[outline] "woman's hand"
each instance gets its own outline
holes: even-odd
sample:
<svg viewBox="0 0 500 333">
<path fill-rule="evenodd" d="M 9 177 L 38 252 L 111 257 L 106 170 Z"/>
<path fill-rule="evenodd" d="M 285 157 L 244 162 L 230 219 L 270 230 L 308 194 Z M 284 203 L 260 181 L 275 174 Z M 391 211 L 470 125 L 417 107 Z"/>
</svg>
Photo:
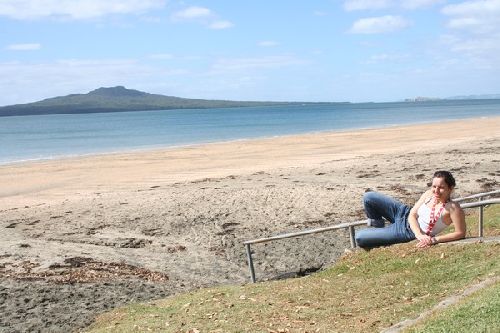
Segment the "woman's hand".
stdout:
<svg viewBox="0 0 500 333">
<path fill-rule="evenodd" d="M 421 235 L 416 236 L 416 238 L 418 241 L 416 247 L 421 248 L 425 248 L 429 247 L 434 244 L 432 237 L 424 234 L 419 234 Z"/>
</svg>

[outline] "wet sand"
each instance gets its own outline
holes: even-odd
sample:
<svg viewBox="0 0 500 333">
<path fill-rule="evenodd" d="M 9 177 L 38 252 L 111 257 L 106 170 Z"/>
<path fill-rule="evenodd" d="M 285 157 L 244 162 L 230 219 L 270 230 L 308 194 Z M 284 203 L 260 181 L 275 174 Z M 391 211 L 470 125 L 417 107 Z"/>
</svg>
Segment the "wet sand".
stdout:
<svg viewBox="0 0 500 333">
<path fill-rule="evenodd" d="M 458 184 L 455 195 L 461 196 L 500 188 L 500 116 L 442 123 L 345 132 L 324 133 L 203 145 L 183 148 L 24 163 L 0 166 L 0 313 L 0 332 L 30 331 L 63 332 L 82 329 L 100 312 L 129 302 L 157 298 L 205 286 L 244 283 L 249 281 L 243 241 L 266 236 L 362 219 L 361 197 L 367 189 L 378 190 L 412 204 L 424 189 L 435 169 L 447 169 L 453 172 Z M 300 274 L 330 265 L 349 247 L 349 236 L 343 230 L 254 246 L 257 278 L 267 279 Z"/>
</svg>

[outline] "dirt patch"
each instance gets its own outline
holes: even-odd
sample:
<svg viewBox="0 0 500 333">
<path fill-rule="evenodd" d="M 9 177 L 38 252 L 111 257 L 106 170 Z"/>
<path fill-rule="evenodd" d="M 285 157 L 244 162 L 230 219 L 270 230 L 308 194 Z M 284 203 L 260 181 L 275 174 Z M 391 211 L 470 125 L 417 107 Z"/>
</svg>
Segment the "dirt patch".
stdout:
<svg viewBox="0 0 500 333">
<path fill-rule="evenodd" d="M 59 283 L 43 280 L 31 280 L 31 281 L 6 278 L 0 278 L 0 332 L 73 332 L 88 325 L 92 322 L 95 315 L 128 303 L 165 297 L 183 289 L 176 289 L 167 283 L 149 282 L 139 279 L 123 280 L 115 279 L 105 282 L 83 283 Z"/>
<path fill-rule="evenodd" d="M 2 277 L 22 280 L 42 280 L 47 282 L 62 283 L 91 283 L 116 280 L 133 279 L 138 279 L 150 282 L 165 282 L 169 280 L 168 275 L 164 273 L 151 271 L 146 269 L 123 263 L 103 262 L 96 261 L 91 258 L 79 257 L 65 258 L 63 264 L 56 263 L 49 266 L 48 269 L 40 269 L 40 264 L 29 261 L 24 261 L 18 264 L 4 265 L 0 269 L 0 274 Z"/>
</svg>

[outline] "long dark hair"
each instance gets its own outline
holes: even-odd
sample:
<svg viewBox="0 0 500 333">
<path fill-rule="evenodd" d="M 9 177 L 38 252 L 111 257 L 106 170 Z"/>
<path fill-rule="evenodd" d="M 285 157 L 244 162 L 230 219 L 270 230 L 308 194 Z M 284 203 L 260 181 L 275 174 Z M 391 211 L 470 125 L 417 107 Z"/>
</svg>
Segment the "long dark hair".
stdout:
<svg viewBox="0 0 500 333">
<path fill-rule="evenodd" d="M 455 179 L 454 178 L 450 171 L 439 170 L 441 171 L 436 171 L 433 176 L 433 180 L 435 178 L 443 178 L 445 182 L 450 188 L 454 188 L 456 185 Z"/>
</svg>

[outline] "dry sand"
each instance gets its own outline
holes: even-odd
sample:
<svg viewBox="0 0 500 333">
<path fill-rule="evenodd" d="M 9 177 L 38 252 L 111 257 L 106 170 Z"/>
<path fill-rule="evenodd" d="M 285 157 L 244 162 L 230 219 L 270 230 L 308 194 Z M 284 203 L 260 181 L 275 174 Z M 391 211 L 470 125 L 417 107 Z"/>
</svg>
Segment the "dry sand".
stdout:
<svg viewBox="0 0 500 333">
<path fill-rule="evenodd" d="M 203 145 L 184 148 L 25 163 L 0 166 L 0 328 L 0 332 L 32 331 L 63 332 L 79 330 L 89 324 L 97 313 L 130 302 L 161 297 L 204 286 L 249 282 L 243 242 L 249 239 L 362 219 L 361 197 L 367 189 L 378 190 L 412 204 L 423 190 L 435 169 L 450 169 L 457 179 L 456 196 L 497 189 L 500 179 L 500 116 L 451 122 L 346 132 L 326 133 Z M 327 233 L 254 246 L 257 277 L 261 280 L 299 274 L 331 265 L 350 243 L 345 231 L 332 231 Z"/>
</svg>

